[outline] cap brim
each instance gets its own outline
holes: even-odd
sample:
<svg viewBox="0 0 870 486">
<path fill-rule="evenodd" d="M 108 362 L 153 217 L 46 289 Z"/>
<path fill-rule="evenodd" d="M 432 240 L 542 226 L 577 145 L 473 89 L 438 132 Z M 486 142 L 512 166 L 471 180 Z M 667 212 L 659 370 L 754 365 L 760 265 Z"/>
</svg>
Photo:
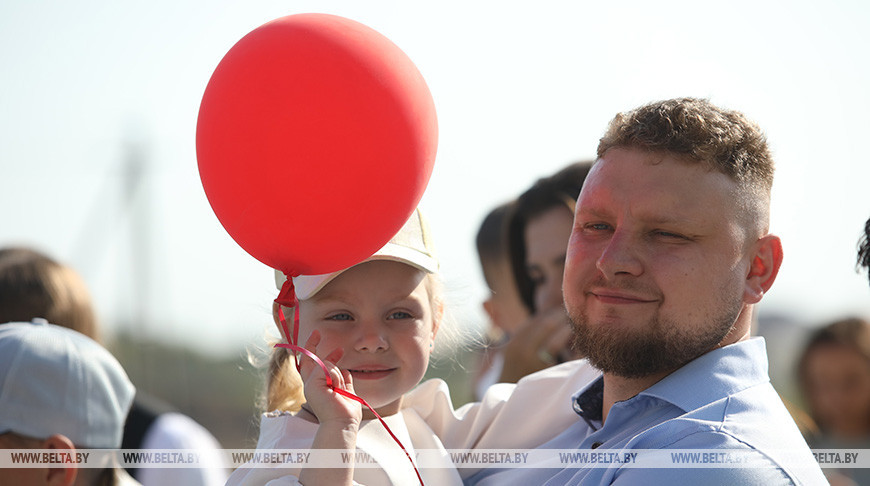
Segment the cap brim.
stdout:
<svg viewBox="0 0 870 486">
<path fill-rule="evenodd" d="M 438 263 L 436 259 L 411 248 L 391 243 L 387 243 L 384 247 L 361 263 L 372 261 L 393 261 L 409 265 L 427 273 L 434 273 L 438 271 Z M 314 296 L 331 281 L 347 269 L 327 274 L 298 276 L 293 279 L 296 295 L 299 300 L 305 300 Z M 280 288 L 284 281 L 284 276 L 276 271 L 276 285 Z"/>
</svg>

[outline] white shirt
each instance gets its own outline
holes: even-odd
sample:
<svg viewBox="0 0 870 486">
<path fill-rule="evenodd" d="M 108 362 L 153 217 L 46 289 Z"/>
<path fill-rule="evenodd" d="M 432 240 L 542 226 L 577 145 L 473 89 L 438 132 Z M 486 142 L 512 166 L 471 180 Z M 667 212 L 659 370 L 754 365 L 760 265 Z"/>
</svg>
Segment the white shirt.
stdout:
<svg viewBox="0 0 870 486">
<path fill-rule="evenodd" d="M 188 449 L 197 450 L 200 454 L 200 461 L 204 466 L 200 468 L 140 468 L 136 476 L 143 486 L 183 485 L 188 486 L 216 486 L 224 484 L 228 476 L 229 466 L 221 451 L 219 443 L 208 430 L 188 416 L 178 413 L 171 412 L 160 414 L 148 428 L 141 445 L 141 449 Z"/>
<path fill-rule="evenodd" d="M 584 360 L 574 360 L 552 367 L 521 379 L 518 384 L 497 384 L 491 387 L 481 402 L 471 403 L 454 410 L 447 385 L 440 378 L 423 382 L 403 397 L 401 413 L 383 418 L 413 456 L 413 449 L 472 449 L 533 448 L 550 440 L 579 419 L 567 397 L 601 375 Z M 318 426 L 289 414 L 263 414 L 257 449 L 309 449 Z M 281 468 L 239 468 L 231 475 L 227 485 L 298 485 L 299 468 L 281 466 Z M 359 484 L 376 485 L 384 484 L 403 485 L 419 484 L 409 464 L 406 468 L 377 469 L 357 468 L 354 472 L 354 481 Z M 398 447 L 376 420 L 362 422 L 358 436 L 357 449 L 376 457 L 378 449 Z M 481 470 L 472 468 L 453 469 L 452 463 L 440 468 L 421 468 L 420 472 L 426 485 L 462 485 L 461 477 L 467 477 Z"/>
<path fill-rule="evenodd" d="M 358 467 L 354 469 L 353 479 L 355 484 L 370 485 L 415 485 L 419 482 L 410 462 L 395 462 L 390 454 L 401 450 L 378 420 L 363 420 L 360 426 L 357 438 L 357 451 L 367 452 L 377 463 L 379 467 Z M 261 427 L 257 450 L 284 449 L 309 449 L 319 426 L 288 413 L 268 413 L 261 416 Z M 411 456 L 415 456 L 414 449 L 445 450 L 440 441 L 417 413 L 412 408 L 403 408 L 399 413 L 383 418 Z M 240 467 L 230 477 L 226 485 L 299 485 L 298 479 L 301 469 L 297 466 L 282 464 L 278 467 Z M 444 451 L 444 463 L 437 467 L 418 469 L 426 485 L 460 486 L 463 482 Z M 441 387 L 429 387 L 429 391 L 436 392 Z"/>
</svg>

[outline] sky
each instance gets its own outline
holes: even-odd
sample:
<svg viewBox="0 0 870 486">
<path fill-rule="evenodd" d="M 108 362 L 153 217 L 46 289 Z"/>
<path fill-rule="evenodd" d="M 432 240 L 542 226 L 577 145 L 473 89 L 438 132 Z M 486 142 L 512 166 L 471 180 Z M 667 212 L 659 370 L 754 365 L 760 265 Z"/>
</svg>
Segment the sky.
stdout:
<svg viewBox="0 0 870 486">
<path fill-rule="evenodd" d="M 0 245 L 30 244 L 75 267 L 88 282 L 106 333 L 127 332 L 216 354 L 232 353 L 272 332 L 270 305 L 277 292 L 270 270 L 243 251 L 224 231 L 208 204 L 198 176 L 195 148 L 196 118 L 205 85 L 222 56 L 245 34 L 272 19 L 297 13 L 322 12 L 344 16 L 375 28 L 404 50 L 421 71 L 433 95 L 439 120 L 439 146 L 433 175 L 420 206 L 430 221 L 453 316 L 460 325 L 479 326 L 485 321 L 479 305 L 486 293 L 476 257 L 473 238 L 486 212 L 572 161 L 591 158 L 607 123 L 617 113 L 657 99 L 694 95 L 743 112 L 765 129 L 777 163 L 772 205 L 772 232 L 782 236 L 786 259 L 774 286 L 759 307 L 760 313 L 784 315 L 807 327 L 852 313 L 870 318 L 870 292 L 866 276 L 855 272 L 855 248 L 864 222 L 870 215 L 870 162 L 865 145 L 870 128 L 870 4 L 861 1 L 791 2 L 746 1 L 720 2 L 440 1 L 298 1 L 154 0 L 150 2 L 6 0 L 0 8 Z M 131 160 L 139 162 L 142 173 L 130 175 Z"/>
</svg>

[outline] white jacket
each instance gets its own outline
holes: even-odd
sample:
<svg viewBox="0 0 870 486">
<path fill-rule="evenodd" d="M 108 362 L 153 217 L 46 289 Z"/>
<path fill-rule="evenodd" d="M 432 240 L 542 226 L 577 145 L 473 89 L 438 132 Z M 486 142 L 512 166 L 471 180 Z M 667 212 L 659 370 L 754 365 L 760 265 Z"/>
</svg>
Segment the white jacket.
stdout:
<svg viewBox="0 0 870 486">
<path fill-rule="evenodd" d="M 485 449 L 534 448 L 553 438 L 579 419 L 568 397 L 601 374 L 584 360 L 576 360 L 552 367 L 521 379 L 517 384 L 498 384 L 491 387 L 481 402 L 471 403 L 454 410 L 447 385 L 440 378 L 423 382 L 403 397 L 401 413 L 383 418 L 413 456 L 414 449 Z M 310 449 L 318 425 L 286 414 L 263 414 L 257 449 Z M 298 485 L 299 467 L 267 468 L 250 468 L 242 466 L 231 475 L 227 485 Z M 409 462 L 406 467 L 374 468 L 355 468 L 354 482 L 367 485 L 414 485 L 419 483 Z M 368 420 L 361 423 L 356 450 L 367 452 L 377 460 L 380 451 L 399 448 L 377 420 Z M 426 485 L 461 485 L 461 477 L 467 477 L 480 470 L 471 468 L 454 469 L 445 451 L 443 467 L 419 469 Z"/>
</svg>

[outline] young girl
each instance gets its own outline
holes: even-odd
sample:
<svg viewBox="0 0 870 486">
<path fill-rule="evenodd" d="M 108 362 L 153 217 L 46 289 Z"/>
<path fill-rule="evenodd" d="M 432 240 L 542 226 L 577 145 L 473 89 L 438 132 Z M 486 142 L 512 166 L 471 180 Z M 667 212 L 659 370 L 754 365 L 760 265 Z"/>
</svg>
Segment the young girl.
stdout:
<svg viewBox="0 0 870 486">
<path fill-rule="evenodd" d="M 299 304 L 299 342 L 323 360 L 336 387 L 359 395 L 376 410 L 413 458 L 415 449 L 445 449 L 440 441 L 415 411 L 403 406 L 403 395 L 417 385 L 426 371 L 435 336 L 441 323 L 442 305 L 435 273 L 438 267 L 425 223 L 417 210 L 399 233 L 383 248 L 363 263 L 328 275 L 300 276 L 293 279 Z M 257 449 L 322 449 L 366 452 L 381 467 L 357 467 L 313 468 L 281 463 L 273 468 L 241 467 L 231 476 L 228 484 L 354 484 L 420 484 L 410 461 L 395 462 L 396 453 L 402 454 L 401 449 L 371 412 L 357 402 L 339 395 L 328 386 L 324 371 L 309 358 L 298 354 L 305 393 L 301 395 L 301 380 L 293 365 L 281 366 L 287 355 L 284 349 L 276 348 L 269 384 L 269 403 L 296 411 L 276 411 L 263 415 Z M 418 469 L 423 481 L 430 485 L 462 484 L 458 474 L 444 454 L 445 463 L 438 466 Z M 283 308 L 284 316 L 292 316 L 295 309 Z"/>
<path fill-rule="evenodd" d="M 533 448 L 542 444 L 579 419 L 567 397 L 600 375 L 584 360 L 570 361 L 524 378 L 516 384 L 494 384 L 481 401 L 454 410 L 446 383 L 434 378 L 412 389 L 423 376 L 443 311 L 435 273 L 438 265 L 432 254 L 428 231 L 417 211 L 387 246 L 363 263 L 334 274 L 293 278 L 300 309 L 299 341 L 324 359 L 336 387 L 358 394 L 377 410 L 410 454 L 425 449 L 427 459 L 439 455 L 443 462 L 418 469 L 426 486 L 461 484 L 460 478 L 445 449 L 484 449 Z M 257 450 L 292 449 L 327 449 L 365 452 L 379 464 L 375 467 L 316 469 L 285 463 L 267 469 L 253 464 L 239 468 L 231 475 L 228 485 L 328 484 L 415 485 L 420 482 L 409 461 L 395 461 L 401 450 L 381 424 L 365 408 L 327 388 L 324 372 L 307 357 L 301 357 L 301 378 L 284 348 L 276 348 L 270 368 L 268 398 L 270 413 L 263 414 Z M 464 464 L 462 477 L 474 475 L 481 467 Z M 283 308 L 284 316 L 292 316 L 293 309 Z M 305 380 L 305 396 L 302 395 L 302 376 Z"/>
</svg>

